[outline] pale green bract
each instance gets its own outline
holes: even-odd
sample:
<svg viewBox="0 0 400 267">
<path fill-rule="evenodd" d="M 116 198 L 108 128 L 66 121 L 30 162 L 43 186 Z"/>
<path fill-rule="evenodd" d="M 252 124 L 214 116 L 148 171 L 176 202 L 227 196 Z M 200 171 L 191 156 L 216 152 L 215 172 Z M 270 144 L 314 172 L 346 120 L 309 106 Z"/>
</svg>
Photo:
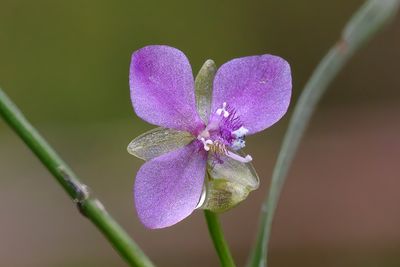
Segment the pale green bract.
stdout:
<svg viewBox="0 0 400 267">
<path fill-rule="evenodd" d="M 210 160 L 208 166 L 208 175 L 206 183 L 206 198 L 201 208 L 211 210 L 215 212 L 222 212 L 230 209 L 246 199 L 249 193 L 259 187 L 259 178 L 252 164 L 250 163 L 242 163 L 227 157 L 223 157 L 224 163 L 214 165 Z"/>
<path fill-rule="evenodd" d="M 228 157 L 223 157 L 223 164 L 219 164 L 210 159 L 208 161 L 203 195 L 199 201 L 198 208 L 210 210 L 214 212 L 224 212 L 234 207 L 248 197 L 249 193 L 259 187 L 259 178 L 252 164 L 239 162 Z M 182 147 L 193 141 L 195 137 L 189 133 L 166 128 L 158 127 L 147 132 L 134 139 L 128 146 L 128 152 L 133 155 L 144 160 L 149 160 Z M 203 65 L 196 77 L 195 83 L 196 103 L 198 112 L 203 121 L 207 123 L 210 112 L 213 82 L 217 67 L 213 60 L 207 60 Z"/>
</svg>

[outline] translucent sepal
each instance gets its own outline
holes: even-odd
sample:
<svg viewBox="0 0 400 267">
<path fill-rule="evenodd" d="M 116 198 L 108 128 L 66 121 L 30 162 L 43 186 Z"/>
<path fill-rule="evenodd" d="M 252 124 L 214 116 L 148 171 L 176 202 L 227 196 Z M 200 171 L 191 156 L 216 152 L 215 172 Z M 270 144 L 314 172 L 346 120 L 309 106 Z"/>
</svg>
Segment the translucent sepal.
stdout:
<svg viewBox="0 0 400 267">
<path fill-rule="evenodd" d="M 171 151 L 175 150 L 184 146 L 190 143 L 194 138 L 190 133 L 160 127 L 151 130 L 141 135 L 136 138 L 129 144 L 127 149 L 129 153 L 137 157 L 142 159 L 147 160 L 154 158 Z"/>
<path fill-rule="evenodd" d="M 197 110 L 202 120 L 207 124 L 210 113 L 213 83 L 217 68 L 213 60 L 207 60 L 203 65 L 195 79 L 195 88 L 196 100 Z"/>
</svg>

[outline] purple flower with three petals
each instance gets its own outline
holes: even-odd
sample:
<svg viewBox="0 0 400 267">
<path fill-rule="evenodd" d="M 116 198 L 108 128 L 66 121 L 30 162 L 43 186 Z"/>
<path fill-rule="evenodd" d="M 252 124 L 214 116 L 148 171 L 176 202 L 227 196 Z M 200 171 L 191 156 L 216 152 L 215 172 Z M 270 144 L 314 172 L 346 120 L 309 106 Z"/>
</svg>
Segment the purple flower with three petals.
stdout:
<svg viewBox="0 0 400 267">
<path fill-rule="evenodd" d="M 180 50 L 167 46 L 155 45 L 142 48 L 133 53 L 130 69 L 130 89 L 132 104 L 137 115 L 144 120 L 159 127 L 138 137 L 129 144 L 128 151 L 132 154 L 147 161 L 140 169 L 137 174 L 134 187 L 134 197 L 137 213 L 143 224 L 149 228 L 161 228 L 171 226 L 188 216 L 197 208 L 207 209 L 217 212 L 225 211 L 245 199 L 250 192 L 258 187 L 259 179 L 251 163 L 253 157 L 244 154 L 241 150 L 245 145 L 245 137 L 266 129 L 279 120 L 286 112 L 290 101 L 291 91 L 291 76 L 289 64 L 282 58 L 271 55 L 252 56 L 234 59 L 222 65 L 217 72 L 214 62 L 209 60 L 204 64 L 195 81 L 187 58 Z"/>
</svg>

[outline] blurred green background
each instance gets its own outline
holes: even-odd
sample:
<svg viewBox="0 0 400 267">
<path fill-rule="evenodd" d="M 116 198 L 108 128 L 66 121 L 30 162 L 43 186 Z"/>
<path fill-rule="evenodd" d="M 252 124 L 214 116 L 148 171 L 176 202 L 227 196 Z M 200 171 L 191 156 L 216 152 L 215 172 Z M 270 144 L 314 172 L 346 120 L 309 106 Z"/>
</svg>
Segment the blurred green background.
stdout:
<svg viewBox="0 0 400 267">
<path fill-rule="evenodd" d="M 131 52 L 149 44 L 166 44 L 179 48 L 189 57 L 195 73 L 206 59 L 211 58 L 219 65 L 232 58 L 267 53 L 280 55 L 292 63 L 294 103 L 316 64 L 338 37 L 346 21 L 363 0 L 309 1 L 108 1 L 0 0 L 0 85 L 9 94 L 41 132 L 104 203 L 109 210 L 159 266 L 218 266 L 218 261 L 209 239 L 202 212 L 196 212 L 186 220 L 171 228 L 155 231 L 146 230 L 137 219 L 133 205 L 132 190 L 135 174 L 142 162 L 126 153 L 126 146 L 135 136 L 153 127 L 141 121 L 134 115 L 129 99 L 128 74 Z M 393 23 L 357 54 L 332 85 L 313 120 L 291 170 L 274 223 L 270 255 L 271 266 L 333 266 L 400 266 L 400 171 L 399 167 L 400 151 L 400 74 L 400 16 Z M 0 119 L 0 266 L 126 266 L 92 225 L 79 215 L 71 201 L 30 152 Z M 261 202 L 267 190 L 271 172 L 288 119 L 287 115 L 280 123 L 263 133 L 248 139 L 248 149 L 262 180 L 262 187 L 250 196 L 248 201 L 222 216 L 227 238 L 239 265 L 243 265 L 255 234 Z"/>
</svg>

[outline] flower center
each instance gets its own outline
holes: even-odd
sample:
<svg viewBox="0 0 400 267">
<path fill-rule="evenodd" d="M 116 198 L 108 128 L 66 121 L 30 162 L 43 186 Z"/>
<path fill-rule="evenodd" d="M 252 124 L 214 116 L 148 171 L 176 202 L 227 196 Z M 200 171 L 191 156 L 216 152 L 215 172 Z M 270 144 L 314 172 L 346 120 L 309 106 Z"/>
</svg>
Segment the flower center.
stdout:
<svg viewBox="0 0 400 267">
<path fill-rule="evenodd" d="M 245 147 L 245 137 L 248 131 L 242 124 L 234 109 L 229 107 L 225 101 L 220 109 L 219 107 L 212 115 L 206 128 L 199 134 L 197 138 L 202 144 L 204 150 L 213 153 L 218 162 L 223 162 L 221 155 L 227 156 L 235 160 L 245 163 L 252 161 L 252 157 L 249 155 L 243 157 L 233 152 Z"/>
</svg>

